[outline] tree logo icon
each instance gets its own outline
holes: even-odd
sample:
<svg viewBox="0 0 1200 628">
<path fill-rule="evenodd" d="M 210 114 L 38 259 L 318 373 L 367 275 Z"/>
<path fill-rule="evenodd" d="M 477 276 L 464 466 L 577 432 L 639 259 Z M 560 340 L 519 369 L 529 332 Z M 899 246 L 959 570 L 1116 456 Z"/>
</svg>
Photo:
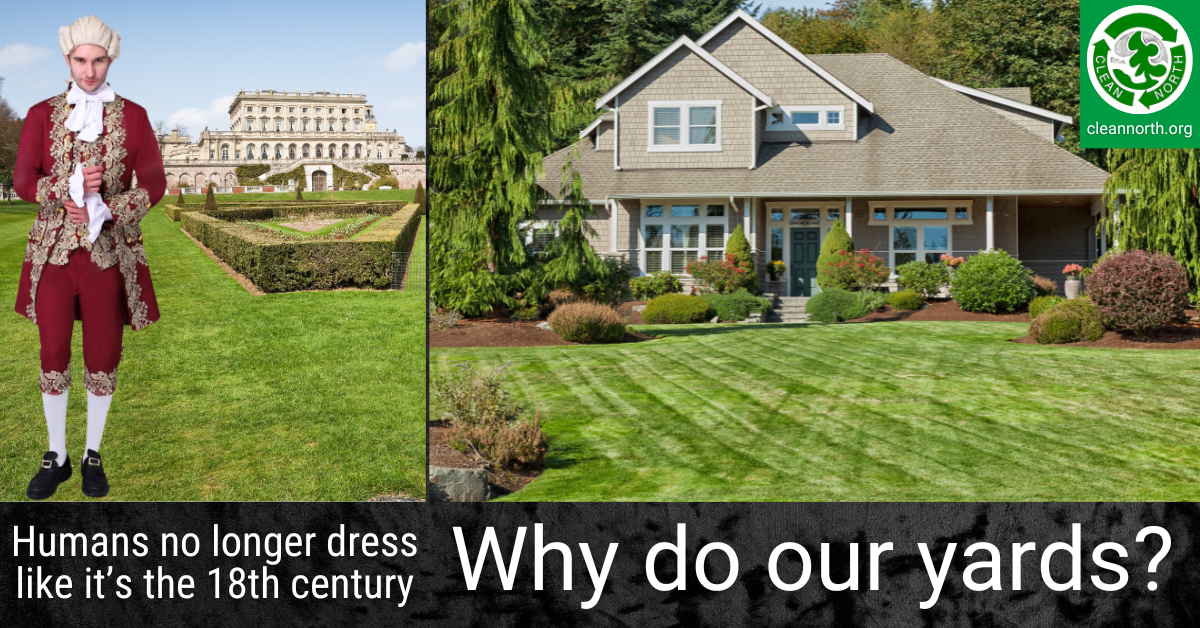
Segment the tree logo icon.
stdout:
<svg viewBox="0 0 1200 628">
<path fill-rule="evenodd" d="M 1100 23 L 1093 34 L 1088 50 L 1087 66 L 1090 79 L 1097 92 L 1113 107 L 1130 114 L 1146 114 L 1158 112 L 1171 105 L 1186 89 L 1190 77 L 1192 50 L 1187 33 L 1173 16 L 1156 7 L 1137 5 L 1116 10 Z"/>
</svg>

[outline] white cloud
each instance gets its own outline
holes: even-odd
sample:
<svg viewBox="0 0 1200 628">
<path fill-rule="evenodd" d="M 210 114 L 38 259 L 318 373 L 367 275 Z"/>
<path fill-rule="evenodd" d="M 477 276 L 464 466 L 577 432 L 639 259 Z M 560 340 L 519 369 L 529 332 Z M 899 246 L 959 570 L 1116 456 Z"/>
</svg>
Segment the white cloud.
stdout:
<svg viewBox="0 0 1200 628">
<path fill-rule="evenodd" d="M 50 57 L 53 53 L 48 49 L 23 43 L 15 43 L 0 49 L 0 69 L 13 69 L 34 63 L 40 59 Z"/>
<path fill-rule="evenodd" d="M 212 130 L 229 130 L 229 107 L 234 100 L 234 96 L 221 96 L 214 99 L 206 109 L 190 108 L 181 109 L 169 115 L 166 121 L 168 129 L 180 123 L 187 128 L 193 140 L 197 139 L 200 132 L 206 127 Z"/>
<path fill-rule="evenodd" d="M 423 111 L 425 106 L 425 98 L 414 98 L 402 97 L 388 102 L 385 109 L 392 112 L 402 113 L 416 111 Z"/>
<path fill-rule="evenodd" d="M 426 42 L 423 41 L 415 43 L 405 43 L 388 55 L 384 60 L 384 64 L 387 69 L 391 71 L 398 71 L 408 69 L 414 67 L 419 62 L 424 62 L 426 55 Z"/>
</svg>

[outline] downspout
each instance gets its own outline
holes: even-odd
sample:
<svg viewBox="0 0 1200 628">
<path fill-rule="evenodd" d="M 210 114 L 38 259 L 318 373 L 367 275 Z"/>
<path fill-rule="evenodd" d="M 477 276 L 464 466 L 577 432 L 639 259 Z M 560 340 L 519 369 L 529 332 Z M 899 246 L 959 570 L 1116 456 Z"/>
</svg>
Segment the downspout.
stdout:
<svg viewBox="0 0 1200 628">
<path fill-rule="evenodd" d="M 614 105 L 612 109 L 614 116 L 614 170 L 620 171 L 621 169 L 619 162 L 619 149 L 620 145 L 619 132 L 619 95 L 614 97 Z"/>
</svg>

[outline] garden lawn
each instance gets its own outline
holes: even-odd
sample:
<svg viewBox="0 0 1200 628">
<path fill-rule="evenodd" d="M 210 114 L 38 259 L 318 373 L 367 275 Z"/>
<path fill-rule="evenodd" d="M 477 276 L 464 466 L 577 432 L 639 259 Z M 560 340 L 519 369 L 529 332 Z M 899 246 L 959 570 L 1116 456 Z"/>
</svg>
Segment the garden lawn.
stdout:
<svg viewBox="0 0 1200 628">
<path fill-rule="evenodd" d="M 541 501 L 674 501 L 775 500 L 798 501 L 1151 501 L 1200 500 L 1200 355 L 1191 351 L 1116 350 L 1033 346 L 1005 341 L 1026 334 L 1025 324 L 961 322 L 889 322 L 852 324 L 638 326 L 639 331 L 667 336 L 655 341 L 620 345 L 477 349 L 435 349 L 430 357 L 433 378 L 466 361 L 486 370 L 513 361 L 506 371 L 508 386 L 522 404 L 541 409 L 550 446 L 542 476 L 506 500 Z M 441 415 L 435 399 L 432 419 Z"/>
<path fill-rule="evenodd" d="M 394 291 L 309 292 L 252 296 L 194 244 L 156 208 L 141 222 L 162 320 L 136 332 L 126 328 L 117 388 L 101 448 L 115 500 L 361 500 L 383 494 L 424 495 L 425 456 L 425 335 L 424 294 Z M 33 204 L 0 205 L 0 288 L 6 308 L 0 320 L 0 438 L 0 500 L 25 500 L 24 491 L 48 445 L 38 381 L 38 329 L 12 310 L 28 232 L 37 212 Z M 67 445 L 76 466 L 85 443 L 86 410 L 80 328 L 75 324 Z M 78 467 L 72 477 L 51 500 L 81 500 Z"/>
</svg>

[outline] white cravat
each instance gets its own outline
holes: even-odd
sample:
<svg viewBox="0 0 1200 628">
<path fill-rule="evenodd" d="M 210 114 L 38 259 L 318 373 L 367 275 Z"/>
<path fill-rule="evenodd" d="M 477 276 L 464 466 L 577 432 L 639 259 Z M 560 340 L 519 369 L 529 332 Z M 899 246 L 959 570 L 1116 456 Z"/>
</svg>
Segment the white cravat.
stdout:
<svg viewBox="0 0 1200 628">
<path fill-rule="evenodd" d="M 111 102 L 115 99 L 115 94 L 110 85 L 106 83 L 104 87 L 93 93 L 86 92 L 73 82 L 66 98 L 68 103 L 75 106 L 66 122 L 67 129 L 78 134 L 80 138 L 86 142 L 94 142 L 103 131 L 104 103 Z"/>
<path fill-rule="evenodd" d="M 103 88 L 93 93 L 86 92 L 73 83 L 67 95 L 67 103 L 76 105 L 65 123 L 67 129 L 78 134 L 79 138 L 87 142 L 95 141 L 103 130 L 104 103 L 114 101 L 115 94 L 110 85 L 106 84 Z M 75 171 L 69 180 L 69 193 L 73 202 L 79 206 L 86 206 L 89 216 L 89 241 L 93 243 L 97 240 L 104 222 L 112 219 L 112 214 L 99 193 L 95 192 L 84 194 L 83 188 L 84 178 L 81 164 L 76 163 Z"/>
</svg>

